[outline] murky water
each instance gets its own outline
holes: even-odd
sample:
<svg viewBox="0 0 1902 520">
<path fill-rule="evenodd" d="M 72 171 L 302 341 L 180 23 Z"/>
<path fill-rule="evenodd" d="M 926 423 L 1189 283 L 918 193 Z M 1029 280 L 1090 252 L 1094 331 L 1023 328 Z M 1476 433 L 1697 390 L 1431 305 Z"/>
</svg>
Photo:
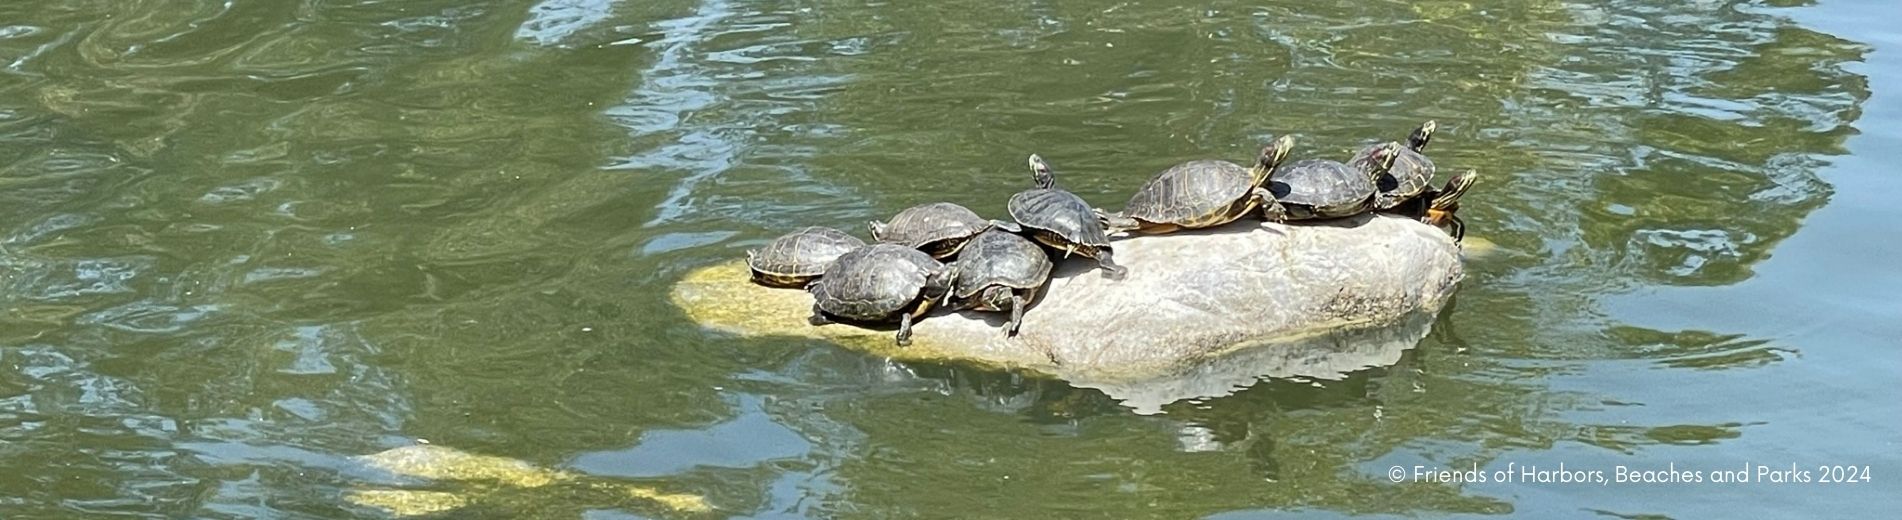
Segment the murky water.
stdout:
<svg viewBox="0 0 1902 520">
<path fill-rule="evenodd" d="M 0 3 L 0 517 L 160 517 L 379 517 L 386 513 L 340 499 L 363 479 L 354 457 L 426 439 L 436 445 L 706 497 L 720 517 L 1133 517 L 1517 514 L 1532 517 L 1886 517 L 1902 505 L 1902 410 L 1893 388 L 1902 367 L 1896 163 L 1902 160 L 1902 34 L 1882 25 L 1902 12 L 1884 2 L 1552 1 L 1266 2 L 769 2 L 756 0 L 70 1 Z M 1337 155 L 1431 117 L 1443 124 L 1433 152 L 1444 168 L 1476 167 L 1486 177 L 1462 213 L 1499 251 L 1473 259 L 1459 293 L 1421 345 L 1339 380 L 1274 380 L 1139 416 L 1095 389 L 966 367 L 898 365 L 812 341 L 738 339 L 698 330 L 664 299 L 677 276 L 805 224 L 850 228 L 916 203 L 951 198 L 993 215 L 1023 183 L 1022 157 L 1036 151 L 1076 173 L 1066 184 L 1092 202 L 1113 207 L 1149 174 L 1188 158 L 1246 159 L 1268 134 L 1298 134 L 1303 153 Z M 1507 467 L 1573 468 L 1870 465 L 1872 482 L 1618 485 L 1389 483 L 1390 466 Z M 573 518 L 679 515 L 650 503 L 530 492 L 498 493 L 447 515 Z"/>
</svg>

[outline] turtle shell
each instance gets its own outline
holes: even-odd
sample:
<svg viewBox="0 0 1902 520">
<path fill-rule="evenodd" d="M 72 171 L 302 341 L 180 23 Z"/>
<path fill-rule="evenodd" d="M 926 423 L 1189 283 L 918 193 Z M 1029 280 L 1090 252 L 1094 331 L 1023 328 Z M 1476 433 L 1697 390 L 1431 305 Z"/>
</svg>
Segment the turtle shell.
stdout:
<svg viewBox="0 0 1902 520">
<path fill-rule="evenodd" d="M 1163 224 L 1174 224 L 1184 227 L 1206 227 L 1225 223 L 1238 216 L 1236 204 L 1250 196 L 1254 187 L 1252 175 L 1249 169 L 1228 161 L 1212 160 L 1197 160 L 1178 164 L 1156 175 L 1130 198 L 1124 209 L 1125 216 L 1152 223 Z"/>
<path fill-rule="evenodd" d="M 1008 202 L 1007 207 L 1010 216 L 1040 241 L 1052 246 L 1061 248 L 1070 245 L 1081 246 L 1085 249 L 1108 248 L 1110 243 L 1101 223 L 1092 207 L 1080 197 L 1070 192 L 1055 188 L 1037 188 L 1015 194 Z"/>
<path fill-rule="evenodd" d="M 1409 147 L 1398 147 L 1396 156 L 1390 170 L 1379 177 L 1375 183 L 1378 190 L 1373 203 L 1376 210 L 1393 209 L 1424 194 L 1436 172 L 1434 162 L 1423 154 Z M 1358 169 L 1372 168 L 1375 154 L 1385 145 L 1371 145 L 1357 153 L 1347 164 Z"/>
<path fill-rule="evenodd" d="M 1293 163 L 1279 170 L 1269 184 L 1269 190 L 1283 206 L 1289 220 L 1321 219 L 1343 217 L 1363 213 L 1369 209 L 1376 190 L 1375 185 L 1363 169 L 1332 160 L 1307 159 Z"/>
<path fill-rule="evenodd" d="M 781 287 L 803 287 L 821 275 L 841 255 L 865 245 L 863 241 L 840 230 L 819 226 L 813 226 L 800 229 L 779 237 L 762 248 L 748 252 L 748 264 L 752 271 L 754 280 L 765 285 Z"/>
<path fill-rule="evenodd" d="M 939 202 L 920 205 L 905 209 L 885 222 L 872 222 L 870 226 L 874 240 L 879 242 L 900 244 L 922 250 L 936 258 L 949 258 L 967 241 L 990 227 L 990 222 L 964 206 L 947 202 Z"/>
<path fill-rule="evenodd" d="M 995 286 L 1023 289 L 1039 288 L 1047 281 L 1053 265 L 1044 249 L 1029 240 L 1009 232 L 993 229 L 977 236 L 958 254 L 956 262 L 958 269 L 953 295 L 961 299 L 971 298 L 984 289 Z"/>
<path fill-rule="evenodd" d="M 929 255 L 912 248 L 895 244 L 874 244 L 841 255 L 809 289 L 814 296 L 818 307 L 826 313 L 843 318 L 871 322 L 890 320 L 919 301 L 930 276 L 944 267 Z"/>
</svg>

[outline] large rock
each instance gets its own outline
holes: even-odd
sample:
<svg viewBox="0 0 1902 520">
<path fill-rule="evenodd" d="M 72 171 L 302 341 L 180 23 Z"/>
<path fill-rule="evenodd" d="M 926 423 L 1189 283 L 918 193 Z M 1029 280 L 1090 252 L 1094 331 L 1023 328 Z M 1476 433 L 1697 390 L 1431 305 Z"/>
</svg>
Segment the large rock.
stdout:
<svg viewBox="0 0 1902 520">
<path fill-rule="evenodd" d="M 862 351 L 901 360 L 969 363 L 1032 369 L 1092 387 L 1145 386 L 1246 359 L 1328 359 L 1328 354 L 1311 350 L 1352 345 L 1357 337 L 1374 338 L 1376 357 L 1384 359 L 1422 338 L 1430 320 L 1463 275 L 1458 246 L 1443 232 L 1416 221 L 1397 217 L 1366 215 L 1324 223 L 1285 225 L 1244 221 L 1211 230 L 1117 240 L 1114 244 L 1117 263 L 1130 267 L 1129 277 L 1118 282 L 1101 277 L 1088 260 L 1063 262 L 1041 299 L 1027 313 L 1019 336 L 1007 339 L 1000 327 L 1003 316 L 968 312 L 928 317 L 914 326 L 914 345 L 901 348 L 893 344 L 894 327 L 869 329 L 846 325 L 809 326 L 812 298 L 804 291 L 764 288 L 750 283 L 744 261 L 721 263 L 691 272 L 675 287 L 671 298 L 690 318 L 707 327 L 747 336 L 795 336 L 826 339 Z M 1273 376 L 1272 366 L 1222 368 Z M 1340 372 L 1337 361 L 1324 361 L 1325 371 Z"/>
</svg>

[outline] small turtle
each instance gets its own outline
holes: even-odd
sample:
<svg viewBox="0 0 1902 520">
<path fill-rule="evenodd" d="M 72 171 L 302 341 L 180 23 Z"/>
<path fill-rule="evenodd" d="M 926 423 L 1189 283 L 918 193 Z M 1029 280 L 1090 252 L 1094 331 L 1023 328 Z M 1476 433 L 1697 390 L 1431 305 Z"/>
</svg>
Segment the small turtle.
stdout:
<svg viewBox="0 0 1902 520">
<path fill-rule="evenodd" d="M 1465 223 L 1456 213 L 1459 207 L 1459 200 L 1476 183 L 1478 175 L 1475 170 L 1469 170 L 1451 177 L 1442 188 L 1428 190 L 1421 198 L 1429 200 L 1422 221 L 1435 226 L 1450 225 L 1450 232 L 1457 244 L 1465 237 Z"/>
<path fill-rule="evenodd" d="M 1017 335 L 1027 305 L 1034 300 L 1047 281 L 1053 265 L 1044 249 L 1028 239 L 999 229 L 993 229 L 976 236 L 959 254 L 954 264 L 957 273 L 951 296 L 956 307 L 994 312 L 1011 312 L 1011 318 L 1005 329 L 1007 335 Z"/>
<path fill-rule="evenodd" d="M 1401 208 L 1404 204 L 1424 204 L 1424 194 L 1436 172 L 1434 162 L 1422 153 L 1437 128 L 1437 122 L 1428 120 L 1412 132 L 1405 147 L 1399 148 L 1391 168 L 1375 182 L 1379 190 L 1374 201 L 1374 209 L 1382 211 L 1399 209 L 1403 212 L 1417 212 L 1417 209 Z M 1363 169 L 1373 165 L 1375 156 L 1384 144 L 1365 147 L 1349 161 L 1350 165 Z"/>
<path fill-rule="evenodd" d="M 819 277 L 839 256 L 865 245 L 863 241 L 844 232 L 827 227 L 813 226 L 800 229 L 777 238 L 763 248 L 746 252 L 754 281 L 762 285 L 777 287 L 803 288 Z"/>
<path fill-rule="evenodd" d="M 1154 176 L 1130 198 L 1123 212 L 1105 215 L 1110 232 L 1130 230 L 1154 234 L 1186 229 L 1213 227 L 1229 223 L 1260 207 L 1266 220 L 1280 221 L 1284 211 L 1264 186 L 1275 169 L 1284 160 L 1294 144 L 1290 136 L 1282 136 L 1263 148 L 1253 167 L 1245 168 L 1232 162 L 1217 160 L 1197 160 L 1178 164 Z"/>
<path fill-rule="evenodd" d="M 1390 167 L 1400 148 L 1399 143 L 1388 143 L 1379 148 L 1366 166 L 1358 168 L 1337 161 L 1313 159 L 1298 161 L 1281 170 L 1269 183 L 1269 190 L 1286 211 L 1286 220 L 1303 220 L 1345 217 L 1365 212 L 1370 208 L 1376 191 L 1375 179 Z"/>
<path fill-rule="evenodd" d="M 899 321 L 896 342 L 899 346 L 909 346 L 913 320 L 924 315 L 950 288 L 957 273 L 921 251 L 897 244 L 875 244 L 842 254 L 808 290 L 815 296 L 810 324 L 823 325 L 837 321 L 876 323 Z"/>
<path fill-rule="evenodd" d="M 1076 254 L 1096 259 L 1105 276 L 1114 279 L 1122 279 L 1128 270 L 1113 263 L 1110 244 L 1101 220 L 1104 216 L 1075 194 L 1055 187 L 1054 177 L 1047 163 L 1040 156 L 1032 154 L 1028 161 L 1032 169 L 1035 188 L 1015 194 L 1007 204 L 1009 215 L 1036 241 L 1063 251 L 1066 257 Z"/>
<path fill-rule="evenodd" d="M 886 222 L 872 221 L 867 224 L 873 238 L 876 242 L 900 244 L 919 249 L 940 260 L 950 258 L 970 239 L 990 228 L 998 222 L 982 218 L 964 206 L 947 202 L 939 202 L 915 206 L 902 211 Z"/>
</svg>

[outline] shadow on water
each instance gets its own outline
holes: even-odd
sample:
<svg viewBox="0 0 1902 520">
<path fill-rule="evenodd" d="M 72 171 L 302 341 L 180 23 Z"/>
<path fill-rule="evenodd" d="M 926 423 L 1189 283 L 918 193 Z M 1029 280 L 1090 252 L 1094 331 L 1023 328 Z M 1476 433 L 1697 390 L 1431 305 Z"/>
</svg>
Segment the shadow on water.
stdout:
<svg viewBox="0 0 1902 520">
<path fill-rule="evenodd" d="M 1186 4 L 986 3 L 532 0 L 304 3 L 265 1 L 0 5 L 0 437 L 0 516 L 127 514 L 225 517 L 374 515 L 339 503 L 350 457 L 426 439 L 445 446 L 703 494 L 724 514 L 871 518 L 953 511 L 981 517 L 1310 513 L 1649 514 L 1728 516 L 1774 504 L 1857 498 L 1796 488 L 1698 488 L 1709 500 L 1680 505 L 1592 490 L 1386 482 L 1389 464 L 1627 463 L 1644 456 L 1726 466 L 1766 449 L 1800 463 L 1820 462 L 1794 430 L 1819 403 L 1861 410 L 1887 395 L 1869 383 L 1845 382 L 1832 394 L 1789 392 L 1773 410 L 1737 396 L 1831 373 L 1802 357 L 1816 341 L 1707 319 L 1648 320 L 1660 306 L 1630 302 L 1661 290 L 1774 283 L 1758 269 L 1834 196 L 1828 168 L 1848 153 L 1873 87 L 1852 68 L 1871 48 L 1794 23 L 1776 5 L 1642 2 L 1298 2 Z M 1370 141 L 1392 139 L 1426 118 L 1443 124 L 1430 152 L 1440 166 L 1484 175 L 1461 213 L 1500 252 L 1473 258 L 1456 301 L 1397 340 L 1334 342 L 1355 360 L 1306 359 L 1327 370 L 1262 370 L 1281 361 L 1248 359 L 1234 370 L 1182 374 L 1178 392 L 1123 408 L 1132 395 L 971 368 L 893 364 L 813 342 L 732 339 L 696 329 L 664 301 L 677 276 L 804 224 L 846 228 L 917 203 L 951 199 L 993 217 L 1024 183 L 1023 156 L 1039 152 L 1063 167 L 1065 187 L 1110 210 L 1151 173 L 1191 158 L 1246 159 L 1270 135 L 1295 134 L 1298 157 L 1342 158 Z M 1879 448 L 1866 420 L 1827 416 L 1843 445 Z"/>
</svg>

